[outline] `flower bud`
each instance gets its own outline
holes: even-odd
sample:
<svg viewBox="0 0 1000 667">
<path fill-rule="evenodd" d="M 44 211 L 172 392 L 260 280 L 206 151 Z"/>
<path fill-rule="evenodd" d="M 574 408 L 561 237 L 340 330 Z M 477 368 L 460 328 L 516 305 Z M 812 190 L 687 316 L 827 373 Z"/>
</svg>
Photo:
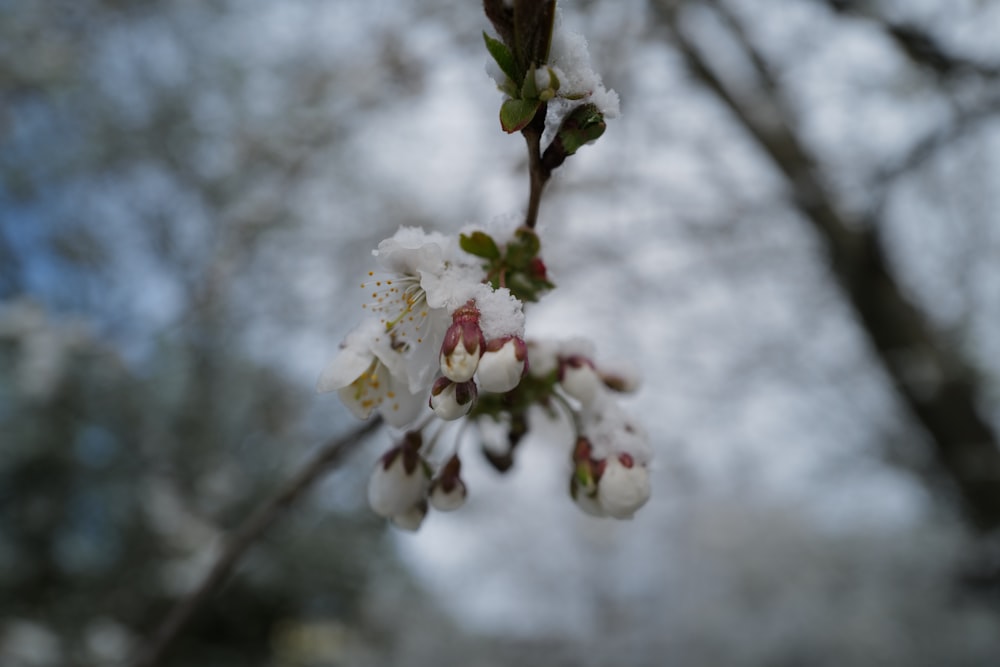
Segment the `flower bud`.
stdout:
<svg viewBox="0 0 1000 667">
<path fill-rule="evenodd" d="M 446 421 L 456 420 L 468 414 L 475 403 L 478 393 L 475 381 L 456 383 L 445 377 L 440 377 L 434 383 L 429 401 L 429 405 L 437 416 Z"/>
<path fill-rule="evenodd" d="M 429 495 L 430 505 L 440 511 L 449 511 L 456 510 L 464 504 L 467 494 L 467 487 L 459 476 L 461 465 L 460 459 L 454 455 L 444 466 L 437 477 L 432 482 Z"/>
<path fill-rule="evenodd" d="M 420 527 L 428 512 L 428 504 L 426 500 L 422 499 L 402 513 L 391 516 L 392 523 L 398 528 L 410 532 L 416 532 Z"/>
<path fill-rule="evenodd" d="M 482 353 L 485 347 L 485 340 L 479 325 L 480 314 L 473 301 L 469 301 L 466 305 L 459 307 L 452 315 L 453 322 L 447 331 L 441 349 L 439 361 L 442 374 L 453 382 L 460 383 L 470 380 L 476 371 Z"/>
<path fill-rule="evenodd" d="M 626 453 L 622 453 L 607 459 L 597 490 L 597 500 L 607 515 L 621 519 L 630 519 L 636 511 L 648 501 L 651 493 L 648 469 L 634 461 L 632 456 Z"/>
<path fill-rule="evenodd" d="M 505 393 L 515 388 L 526 371 L 527 347 L 524 341 L 518 337 L 506 337 L 489 341 L 479 363 L 477 373 L 478 386 L 483 391 L 495 393 Z"/>
<path fill-rule="evenodd" d="M 597 498 L 596 493 L 587 493 L 579 484 L 575 475 L 571 478 L 570 493 L 572 498 L 578 507 L 585 513 L 591 516 L 598 517 L 606 517 L 607 515 Z"/>
<path fill-rule="evenodd" d="M 427 465 L 420 456 L 421 437 L 419 433 L 413 432 L 407 434 L 402 443 L 391 449 L 379 459 L 369 480 L 368 491 L 369 504 L 376 513 L 387 518 L 406 513 L 414 505 L 425 497 L 430 481 L 430 473 Z"/>
<path fill-rule="evenodd" d="M 603 381 L 596 371 L 591 361 L 584 357 L 576 355 L 561 359 L 560 370 L 560 383 L 566 393 L 579 401 L 585 408 L 591 405 L 603 389 Z"/>
</svg>

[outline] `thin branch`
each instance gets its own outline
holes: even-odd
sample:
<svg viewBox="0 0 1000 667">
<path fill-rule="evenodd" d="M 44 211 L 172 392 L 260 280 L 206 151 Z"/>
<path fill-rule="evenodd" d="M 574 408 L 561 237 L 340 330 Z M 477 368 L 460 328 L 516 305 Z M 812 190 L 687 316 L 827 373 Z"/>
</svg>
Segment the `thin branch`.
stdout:
<svg viewBox="0 0 1000 667">
<path fill-rule="evenodd" d="M 532 229 L 536 226 L 543 190 L 551 175 L 551 169 L 543 163 L 541 148 L 541 139 L 544 132 L 547 109 L 548 104 L 542 104 L 531 121 L 522 131 L 528 147 L 530 188 L 528 206 L 525 219 L 525 226 Z"/>
<path fill-rule="evenodd" d="M 831 10 L 840 14 L 848 14 L 864 18 L 876 24 L 905 56 L 913 63 L 935 74 L 942 79 L 948 79 L 958 74 L 970 74 L 986 78 L 995 78 L 1000 76 L 1000 65 L 979 62 L 955 53 L 931 33 L 914 24 L 894 22 L 878 14 L 870 3 L 859 3 L 854 0 L 819 0 L 829 6 Z"/>
<path fill-rule="evenodd" d="M 148 641 L 141 647 L 132 667 L 154 667 L 159 666 L 172 645 L 197 612 L 227 579 L 246 551 L 325 474 L 332 470 L 370 434 L 383 423 L 377 416 L 350 433 L 325 443 L 300 470 L 286 482 L 276 495 L 259 507 L 229 537 L 225 548 L 201 584 L 186 597 L 177 602 Z"/>
</svg>

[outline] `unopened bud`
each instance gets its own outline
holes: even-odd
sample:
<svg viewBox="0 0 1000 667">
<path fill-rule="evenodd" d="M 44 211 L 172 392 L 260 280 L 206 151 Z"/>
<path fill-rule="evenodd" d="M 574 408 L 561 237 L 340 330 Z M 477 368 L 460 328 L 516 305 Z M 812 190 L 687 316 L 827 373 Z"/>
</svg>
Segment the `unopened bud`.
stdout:
<svg viewBox="0 0 1000 667">
<path fill-rule="evenodd" d="M 464 504 L 467 494 L 467 488 L 460 476 L 461 461 L 457 456 L 453 456 L 443 467 L 438 476 L 432 481 L 429 497 L 431 506 L 440 511 L 449 511 L 456 510 Z"/>
<path fill-rule="evenodd" d="M 430 482 L 429 470 L 419 453 L 421 441 L 419 433 L 409 433 L 401 444 L 391 449 L 379 459 L 369 479 L 368 496 L 370 505 L 377 514 L 387 518 L 404 513 L 425 496 Z"/>
<path fill-rule="evenodd" d="M 477 374 L 479 388 L 484 391 L 495 393 L 504 393 L 510 391 L 516 387 L 526 371 L 527 347 L 524 341 L 517 337 L 506 337 L 489 341 L 479 363 Z"/>
<path fill-rule="evenodd" d="M 468 414 L 474 405 L 478 394 L 475 382 L 471 380 L 466 382 L 456 383 L 445 377 L 440 377 L 435 382 L 432 388 L 429 401 L 429 405 L 436 415 L 442 419 L 448 421 L 458 419 Z"/>
<path fill-rule="evenodd" d="M 579 401 L 585 408 L 591 405 L 603 389 L 603 381 L 594 368 L 593 363 L 587 358 L 575 355 L 561 360 L 560 369 L 560 383 L 566 393 Z"/>
<path fill-rule="evenodd" d="M 621 453 L 616 456 L 608 457 L 597 488 L 597 499 L 600 505 L 609 516 L 621 519 L 629 519 L 649 500 L 651 492 L 648 469 L 634 460 L 632 456 L 626 453 Z"/>
<path fill-rule="evenodd" d="M 391 516 L 391 522 L 398 528 L 410 532 L 416 532 L 420 527 L 428 512 L 428 504 L 426 500 L 422 499 L 402 513 Z"/>
<path fill-rule="evenodd" d="M 442 374 L 453 382 L 460 383 L 470 380 L 475 373 L 482 353 L 485 347 L 485 341 L 479 325 L 480 314 L 474 303 L 470 302 L 456 310 L 452 316 L 453 321 L 446 333 L 442 345 L 439 362 Z"/>
</svg>

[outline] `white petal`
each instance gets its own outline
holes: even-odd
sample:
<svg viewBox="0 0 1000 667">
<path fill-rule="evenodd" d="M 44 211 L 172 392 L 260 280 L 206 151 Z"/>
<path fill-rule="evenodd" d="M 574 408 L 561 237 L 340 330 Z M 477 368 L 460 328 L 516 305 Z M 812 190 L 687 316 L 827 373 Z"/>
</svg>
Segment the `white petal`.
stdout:
<svg viewBox="0 0 1000 667">
<path fill-rule="evenodd" d="M 515 344 L 512 340 L 496 351 L 486 351 L 481 358 L 477 370 L 477 383 L 480 390 L 495 393 L 504 393 L 513 389 L 519 384 L 524 368 L 524 361 L 516 359 Z"/>
<path fill-rule="evenodd" d="M 349 386 L 363 374 L 375 360 L 374 356 L 367 348 L 361 349 L 354 347 L 344 347 L 336 358 L 324 369 L 317 382 L 317 391 L 322 393 L 338 390 Z"/>
<path fill-rule="evenodd" d="M 472 378 L 476 371 L 480 358 L 480 350 L 478 344 L 472 353 L 468 352 L 463 341 L 460 341 L 451 354 L 446 355 L 442 353 L 440 359 L 440 368 L 443 375 L 454 382 L 459 383 L 466 382 Z"/>
</svg>

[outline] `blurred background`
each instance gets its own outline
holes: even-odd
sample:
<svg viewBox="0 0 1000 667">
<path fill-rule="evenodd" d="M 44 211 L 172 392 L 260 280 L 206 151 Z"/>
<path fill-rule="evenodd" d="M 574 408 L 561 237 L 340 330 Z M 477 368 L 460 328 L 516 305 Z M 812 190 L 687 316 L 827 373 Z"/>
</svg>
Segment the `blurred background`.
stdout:
<svg viewBox="0 0 1000 667">
<path fill-rule="evenodd" d="M 1000 4 L 986 0 L 564 0 L 561 20 L 588 37 L 594 67 L 622 97 L 622 116 L 557 172 L 543 202 L 539 230 L 556 290 L 528 312 L 528 335 L 591 337 L 601 360 L 629 362 L 643 371 L 644 387 L 627 402 L 657 443 L 653 500 L 630 522 L 600 521 L 580 514 L 566 493 L 568 450 L 559 435 L 541 428 L 506 476 L 466 455 L 470 502 L 456 514 L 433 514 L 415 536 L 391 530 L 365 506 L 366 475 L 392 435 L 379 433 L 260 541 L 178 641 L 167 664 L 296 667 L 332 665 L 994 665 L 1000 650 L 1000 123 Z M 473 0 L 210 0 L 1 0 L 0 5 L 0 664 L 11 667 L 124 665 L 175 601 L 193 589 L 218 553 L 221 537 L 281 484 L 321 442 L 356 425 L 335 397 L 314 395 L 314 380 L 362 312 L 359 284 L 379 240 L 406 224 L 447 231 L 522 213 L 528 192 L 523 140 L 502 134 L 496 115 L 502 98 L 486 74 L 482 6 Z"/>
</svg>

